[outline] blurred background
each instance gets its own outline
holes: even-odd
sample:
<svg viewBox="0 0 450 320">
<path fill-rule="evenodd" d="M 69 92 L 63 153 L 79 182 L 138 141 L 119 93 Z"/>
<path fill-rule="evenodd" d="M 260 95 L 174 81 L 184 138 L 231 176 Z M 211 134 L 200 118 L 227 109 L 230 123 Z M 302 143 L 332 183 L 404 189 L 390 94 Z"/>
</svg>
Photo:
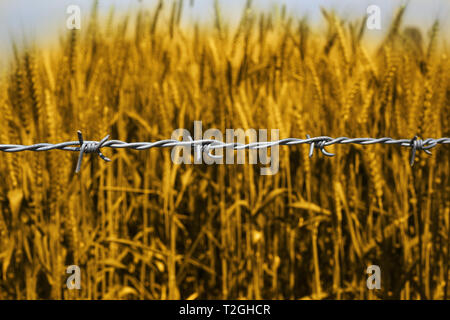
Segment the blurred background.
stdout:
<svg viewBox="0 0 450 320">
<path fill-rule="evenodd" d="M 365 0 L 358 1 L 350 0 L 320 0 L 316 1 L 296 0 L 259 0 L 253 1 L 252 8 L 257 11 L 279 10 L 284 4 L 291 16 L 299 18 L 306 16 L 312 25 L 317 25 L 323 23 L 320 7 L 325 7 L 330 10 L 334 10 L 340 17 L 347 19 L 359 18 L 365 14 L 368 5 L 379 5 L 382 15 L 382 28 L 386 31 L 397 7 L 403 4 L 409 4 L 403 18 L 405 25 L 414 24 L 424 32 L 428 31 L 436 19 L 440 20 L 442 32 L 448 36 L 448 30 L 450 30 L 450 2 L 446 0 Z M 59 1 L 47 0 L 34 1 L 30 0 L 2 0 L 0 6 L 0 53 L 11 53 L 10 39 L 25 39 L 25 42 L 53 43 L 65 28 L 65 22 L 68 16 L 65 9 L 70 5 L 78 5 L 81 9 L 82 20 L 86 22 L 92 8 L 92 0 L 63 0 Z M 182 23 L 189 25 L 194 21 L 210 22 L 214 20 L 214 0 L 184 0 L 183 5 Z M 113 6 L 118 16 L 144 8 L 153 8 L 157 6 L 158 0 L 101 0 L 98 7 L 100 15 L 107 16 Z M 230 25 L 237 25 L 241 14 L 247 0 L 230 0 L 228 1 L 219 1 L 224 17 Z M 383 30 L 368 30 L 366 36 L 375 41 L 382 39 Z"/>
<path fill-rule="evenodd" d="M 410 149 L 387 145 L 334 145 L 326 148 L 337 156 L 328 158 L 317 152 L 309 159 L 307 146 L 280 147 L 280 171 L 274 176 L 259 176 L 259 165 L 174 165 L 169 149 L 133 150 L 101 150 L 113 161 L 106 163 L 94 155 L 85 155 L 80 174 L 74 174 L 78 153 L 57 151 L 0 153 L 0 299 L 448 299 L 450 292 L 450 147 L 444 144 L 433 148 L 431 156 L 418 151 L 413 168 L 409 165 Z M 108 133 L 114 139 L 131 142 L 168 139 L 176 128 L 192 130 L 194 120 L 201 120 L 204 128 L 280 129 L 280 138 L 314 136 L 348 137 L 437 138 L 450 136 L 450 60 L 448 44 L 449 1 L 382 1 L 21 1 L 0 1 L 0 143 L 29 145 L 40 142 L 54 143 L 77 140 L 76 131 L 81 130 L 86 140 L 99 140 Z M 369 30 L 365 23 L 366 7 L 376 3 L 381 8 L 381 30 Z M 72 3 L 81 6 L 81 30 L 66 29 L 66 7 Z M 366 268 L 371 265 L 381 266 L 381 290 L 368 290 Z M 66 267 L 77 264 L 81 270 L 81 290 L 68 290 Z"/>
</svg>

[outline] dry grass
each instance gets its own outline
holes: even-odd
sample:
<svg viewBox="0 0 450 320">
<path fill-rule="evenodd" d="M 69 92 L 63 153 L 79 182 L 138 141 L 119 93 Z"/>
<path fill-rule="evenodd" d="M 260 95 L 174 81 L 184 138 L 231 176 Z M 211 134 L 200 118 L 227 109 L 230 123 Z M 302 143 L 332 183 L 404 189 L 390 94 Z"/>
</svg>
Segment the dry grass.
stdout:
<svg viewBox="0 0 450 320">
<path fill-rule="evenodd" d="M 413 169 L 408 165 L 408 150 L 387 146 L 349 146 L 335 147 L 336 158 L 307 157 L 307 145 L 280 149 L 280 172 L 273 176 L 260 176 L 255 165 L 174 165 L 170 160 L 170 150 L 129 151 L 104 150 L 113 162 L 108 164 L 87 156 L 81 174 L 74 174 L 76 154 L 60 152 L 0 154 L 0 299 L 74 299 L 129 298 L 136 299 L 237 298 L 272 299 L 313 298 L 349 299 L 360 298 L 442 299 L 449 297 L 450 190 L 449 147 L 437 147 L 431 157 L 421 155 Z M 400 10 L 380 49 L 372 56 L 362 43 L 363 21 L 349 23 L 324 10 L 328 31 L 317 35 L 305 21 L 292 19 L 282 12 L 280 16 L 246 13 L 236 30 L 230 29 L 217 11 L 215 28 L 196 27 L 193 33 L 179 26 L 179 1 L 172 7 L 139 13 L 134 25 L 133 17 L 101 24 L 94 16 L 86 28 L 63 35 L 60 49 L 46 54 L 34 49 L 17 50 L 9 72 L 0 83 L 1 143 L 31 143 L 76 140 L 75 131 L 81 129 L 87 139 L 100 139 L 106 134 L 123 141 L 150 141 L 169 138 L 172 130 L 181 127 L 192 129 L 193 120 L 202 120 L 204 128 L 280 128 L 282 137 L 311 135 L 392 137 L 405 138 L 419 134 L 421 138 L 449 136 L 450 91 L 448 51 L 443 50 L 437 27 L 423 43 L 414 28 L 402 29 Z M 375 292 L 366 289 L 366 267 L 377 263 L 382 269 L 382 289 Z M 82 269 L 81 291 L 66 289 L 65 267 L 77 263 Z M 161 15 L 166 9 L 171 15 L 167 23 Z"/>
</svg>

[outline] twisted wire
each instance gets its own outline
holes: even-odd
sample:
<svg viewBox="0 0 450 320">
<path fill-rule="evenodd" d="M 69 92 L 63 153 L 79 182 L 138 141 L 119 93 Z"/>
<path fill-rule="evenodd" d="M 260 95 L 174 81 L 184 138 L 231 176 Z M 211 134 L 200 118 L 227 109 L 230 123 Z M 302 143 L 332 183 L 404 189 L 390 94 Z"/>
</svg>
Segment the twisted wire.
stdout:
<svg viewBox="0 0 450 320">
<path fill-rule="evenodd" d="M 318 149 L 323 154 L 330 157 L 335 155 L 325 150 L 326 147 L 336 144 L 356 144 L 360 145 L 381 144 L 395 145 L 411 148 L 410 166 L 413 166 L 417 151 L 424 151 L 431 156 L 430 150 L 440 144 L 450 144 L 450 137 L 420 139 L 416 136 L 411 139 L 394 139 L 389 137 L 377 138 L 354 138 L 342 137 L 334 138 L 326 136 L 310 137 L 308 134 L 306 139 L 292 138 L 287 138 L 275 141 L 259 142 L 254 142 L 247 144 L 243 144 L 235 142 L 227 143 L 217 140 L 204 139 L 200 140 L 193 140 L 191 136 L 188 141 L 183 141 L 170 139 L 153 142 L 126 142 L 118 140 L 109 140 L 109 135 L 98 141 L 88 141 L 83 139 L 82 133 L 78 130 L 78 141 L 68 141 L 55 144 L 47 143 L 41 143 L 30 145 L 4 144 L 0 144 L 0 151 L 7 152 L 37 151 L 62 150 L 79 152 L 76 170 L 77 174 L 80 170 L 84 153 L 97 153 L 99 157 L 105 161 L 112 161 L 101 153 L 101 148 L 146 150 L 152 148 L 161 148 L 187 146 L 193 147 L 198 151 L 196 155 L 201 155 L 200 151 L 205 152 L 212 158 L 221 158 L 211 153 L 214 149 L 231 149 L 235 150 L 250 149 L 270 148 L 274 146 L 306 144 L 310 145 L 309 157 L 312 157 L 314 149 Z"/>
</svg>

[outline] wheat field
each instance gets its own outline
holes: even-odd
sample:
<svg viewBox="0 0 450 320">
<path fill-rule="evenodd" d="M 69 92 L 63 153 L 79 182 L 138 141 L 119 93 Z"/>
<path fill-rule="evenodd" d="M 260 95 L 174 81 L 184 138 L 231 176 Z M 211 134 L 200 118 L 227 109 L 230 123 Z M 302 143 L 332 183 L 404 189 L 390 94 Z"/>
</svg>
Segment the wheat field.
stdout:
<svg viewBox="0 0 450 320">
<path fill-rule="evenodd" d="M 433 148 L 431 157 L 420 151 L 412 168 L 409 164 L 409 149 L 386 145 L 327 147 L 337 155 L 331 159 L 317 153 L 309 159 L 307 145 L 280 148 L 280 171 L 274 176 L 259 176 L 259 165 L 176 165 L 171 161 L 169 148 L 145 150 L 102 150 L 113 162 L 105 163 L 95 156 L 85 156 L 80 174 L 74 174 L 78 154 L 64 151 L 0 153 L 0 299 L 449 299 L 450 289 L 450 148 L 444 145 Z M 249 2 L 236 29 L 229 26 L 217 4 L 212 26 L 198 24 L 187 27 L 180 24 L 182 1 L 162 2 L 154 9 L 116 18 L 113 10 L 107 19 L 100 18 L 95 4 L 89 22 L 79 30 L 66 30 L 57 48 L 50 49 L 31 46 L 16 48 L 6 71 L 0 75 L 0 144 L 54 143 L 77 140 L 76 131 L 81 130 L 86 140 L 99 140 L 109 133 L 113 139 L 131 142 L 168 139 L 175 128 L 192 129 L 193 122 L 200 119 L 207 128 L 279 128 L 280 138 L 313 136 L 350 137 L 437 138 L 450 136 L 450 57 L 437 21 L 427 35 L 401 23 L 405 7 L 400 7 L 377 50 L 369 50 L 364 41 L 366 20 L 345 21 L 331 11 L 322 8 L 324 31 L 315 30 L 306 19 L 291 18 L 284 8 L 277 15 L 266 12 L 255 14 Z M 81 290 L 66 289 L 66 267 L 77 264 L 81 270 Z M 380 265 L 382 280 L 380 290 L 367 290 L 367 266 Z"/>
</svg>

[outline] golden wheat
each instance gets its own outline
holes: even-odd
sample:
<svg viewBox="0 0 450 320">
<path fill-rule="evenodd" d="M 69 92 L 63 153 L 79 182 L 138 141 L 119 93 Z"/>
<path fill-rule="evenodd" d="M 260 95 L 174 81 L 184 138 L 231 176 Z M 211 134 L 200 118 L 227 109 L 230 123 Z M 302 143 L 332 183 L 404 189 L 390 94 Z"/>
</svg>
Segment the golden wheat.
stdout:
<svg viewBox="0 0 450 320">
<path fill-rule="evenodd" d="M 258 299 L 313 298 L 353 299 L 358 298 L 444 299 L 449 295 L 449 149 L 444 146 L 434 149 L 432 158 L 420 154 L 421 166 L 408 167 L 408 150 L 386 146 L 326 147 L 337 156 L 325 159 L 317 150 L 310 160 L 308 146 L 280 148 L 280 170 L 276 176 L 260 176 L 254 165 L 173 165 L 167 148 L 144 151 L 104 150 L 113 161 L 107 164 L 87 156 L 80 175 L 73 174 L 77 153 L 60 152 L 0 154 L 0 256 L 0 299 L 22 299 L 135 299 L 254 298 Z M 182 1 L 169 6 L 161 0 L 153 12 L 138 11 L 133 29 L 131 14 L 117 22 L 112 10 L 103 27 L 95 4 L 87 28 L 66 33 L 58 50 L 16 49 L 10 70 L 0 78 L 1 143 L 57 142 L 76 139 L 76 130 L 82 130 L 86 140 L 97 140 L 109 133 L 115 139 L 130 141 L 151 141 L 170 138 L 172 130 L 181 127 L 192 129 L 193 120 L 202 120 L 205 127 L 281 129 L 281 137 L 332 136 L 382 136 L 434 138 L 449 135 L 450 85 L 448 51 L 442 44 L 437 22 L 433 27 L 425 50 L 421 34 L 415 27 L 402 30 L 402 6 L 380 47 L 372 53 L 363 40 L 364 26 L 350 23 L 323 9 L 328 34 L 322 36 L 305 21 L 290 18 L 285 9 L 273 14 L 253 12 L 250 0 L 236 29 L 229 27 L 216 1 L 214 27 L 180 25 Z M 82 289 L 75 294 L 64 287 L 65 266 L 77 263 L 83 271 Z M 375 294 L 366 289 L 366 265 L 379 264 L 386 276 L 381 290 Z"/>
</svg>

